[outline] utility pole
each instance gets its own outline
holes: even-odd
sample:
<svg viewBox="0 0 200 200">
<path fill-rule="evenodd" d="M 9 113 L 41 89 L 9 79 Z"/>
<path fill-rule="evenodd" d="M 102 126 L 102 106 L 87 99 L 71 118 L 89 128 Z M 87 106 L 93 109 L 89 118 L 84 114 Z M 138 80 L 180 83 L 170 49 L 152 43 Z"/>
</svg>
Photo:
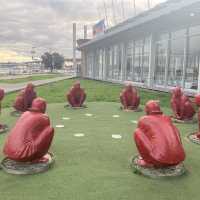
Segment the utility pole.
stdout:
<svg viewBox="0 0 200 200">
<path fill-rule="evenodd" d="M 73 69 L 77 70 L 76 71 L 77 74 L 78 72 L 77 68 L 76 55 L 76 23 L 73 23 Z"/>
</svg>

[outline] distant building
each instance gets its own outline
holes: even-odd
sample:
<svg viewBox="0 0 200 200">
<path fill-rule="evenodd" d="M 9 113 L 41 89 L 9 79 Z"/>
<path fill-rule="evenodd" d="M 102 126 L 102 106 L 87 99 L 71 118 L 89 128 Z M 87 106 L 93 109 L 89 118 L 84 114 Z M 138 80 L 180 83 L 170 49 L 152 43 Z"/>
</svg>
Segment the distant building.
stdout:
<svg viewBox="0 0 200 200">
<path fill-rule="evenodd" d="M 125 81 L 131 81 L 137 86 L 153 89 L 167 91 L 178 85 L 184 88 L 185 91 L 192 94 L 200 92 L 200 75 L 199 71 L 200 63 L 200 0 L 170 0 L 155 7 L 154 8 L 124 22 L 106 31 L 105 34 L 97 37 L 80 45 L 79 48 L 82 52 L 82 69 L 81 67 L 82 76 L 94 79 L 121 83 Z"/>
</svg>

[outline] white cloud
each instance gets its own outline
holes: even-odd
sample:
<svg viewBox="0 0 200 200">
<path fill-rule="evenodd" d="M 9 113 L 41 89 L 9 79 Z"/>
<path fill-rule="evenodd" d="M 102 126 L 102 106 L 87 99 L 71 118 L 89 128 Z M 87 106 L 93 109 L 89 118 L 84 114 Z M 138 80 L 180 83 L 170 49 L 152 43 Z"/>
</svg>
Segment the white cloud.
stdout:
<svg viewBox="0 0 200 200">
<path fill-rule="evenodd" d="M 0 48 L 1 52 L 3 49 L 16 52 L 20 55 L 29 56 L 32 46 L 36 47 L 38 54 L 48 50 L 57 51 L 69 58 L 72 54 L 72 23 L 76 21 L 78 28 L 78 37 L 83 37 L 83 25 L 86 24 L 90 28 L 97 21 L 101 18 L 105 18 L 103 0 L 11 0 L 1 0 L 0 15 L 0 42 L 1 46 Z M 125 19 L 126 18 L 133 16 L 133 5 L 130 3 L 134 0 L 124 0 Z M 116 21 L 119 22 L 123 19 L 122 17 L 121 0 L 114 0 L 115 4 L 115 9 Z M 113 19 L 112 0 L 105 0 L 108 15 L 109 25 L 114 23 Z M 136 0 L 136 3 L 138 12 L 146 8 L 146 0 Z M 152 6 L 165 0 L 152 0 Z"/>
</svg>

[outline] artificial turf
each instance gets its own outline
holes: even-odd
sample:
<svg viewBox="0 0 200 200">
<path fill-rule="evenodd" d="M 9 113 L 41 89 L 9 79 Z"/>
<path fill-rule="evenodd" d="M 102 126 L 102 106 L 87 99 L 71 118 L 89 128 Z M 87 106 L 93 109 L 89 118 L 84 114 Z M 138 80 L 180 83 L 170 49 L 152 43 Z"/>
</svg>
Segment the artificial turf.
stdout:
<svg viewBox="0 0 200 200">
<path fill-rule="evenodd" d="M 122 112 L 119 108 L 120 104 L 111 102 L 87 102 L 88 108 L 81 110 L 64 109 L 64 104 L 48 104 L 48 114 L 54 127 L 58 124 L 64 124 L 65 128 L 55 128 L 55 135 L 51 150 L 56 155 L 56 162 L 53 168 L 47 172 L 42 174 L 27 176 L 19 176 L 9 175 L 0 170 L 0 199 L 5 200 L 53 200 L 57 199 L 62 200 L 68 199 L 73 200 L 150 200 L 195 200 L 199 199 L 198 191 L 200 183 L 200 161 L 199 157 L 200 151 L 200 146 L 191 143 L 185 139 L 186 135 L 198 129 L 197 124 L 193 125 L 185 125 L 181 124 L 177 125 L 181 133 L 183 144 L 187 154 L 187 158 L 185 163 L 188 173 L 182 177 L 157 180 L 150 179 L 133 173 L 129 166 L 129 161 L 130 157 L 137 154 L 136 148 L 131 135 L 137 126 L 130 121 L 136 120 L 145 113 L 128 113 Z M 10 116 L 11 108 L 5 108 L 0 118 L 2 122 L 6 122 L 11 128 L 17 119 Z M 111 134 L 121 134 L 123 139 L 119 140 L 112 139 Z M 0 144 L 2 149 L 6 135 L 0 135 Z M 77 138 L 72 135 L 78 133 L 84 133 L 86 137 Z M 164 108 L 165 114 L 170 114 L 169 108 Z M 68 117 L 72 119 L 64 121 L 61 117 Z M 89 113 L 94 115 L 90 117 L 84 116 Z M 119 115 L 119 118 L 113 118 L 112 115 Z M 1 153 L 0 158 L 4 158 Z"/>
</svg>

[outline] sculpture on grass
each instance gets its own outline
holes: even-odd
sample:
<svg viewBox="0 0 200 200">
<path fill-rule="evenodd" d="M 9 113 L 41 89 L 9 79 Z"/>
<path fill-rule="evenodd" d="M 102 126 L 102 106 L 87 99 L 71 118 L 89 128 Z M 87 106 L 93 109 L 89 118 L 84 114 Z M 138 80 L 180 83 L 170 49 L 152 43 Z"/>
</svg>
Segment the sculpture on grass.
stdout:
<svg viewBox="0 0 200 200">
<path fill-rule="evenodd" d="M 54 129 L 51 127 L 49 117 L 45 114 L 46 108 L 46 101 L 41 98 L 36 98 L 33 102 L 31 107 L 28 111 L 24 112 L 16 123 L 16 124 L 9 134 L 5 143 L 3 151 L 7 158 L 2 162 L 2 166 L 9 172 L 9 170 L 13 171 L 13 169 L 17 168 L 17 173 L 22 174 L 27 172 L 26 169 L 34 170 L 34 165 L 36 168 L 36 172 L 43 170 L 43 167 L 47 168 L 52 161 L 52 155 L 48 153 L 50 147 L 53 139 L 54 133 Z M 25 169 L 20 169 L 22 165 Z M 31 173 L 35 173 L 30 171 L 29 171 Z"/>
<path fill-rule="evenodd" d="M 34 90 L 34 85 L 30 83 L 30 84 L 27 85 L 26 88 L 21 91 L 16 98 L 16 99 L 13 106 L 14 107 L 16 111 L 20 112 L 24 112 L 28 110 L 31 106 L 33 101 L 37 96 L 36 92 Z"/>
<path fill-rule="evenodd" d="M 138 110 L 138 109 L 140 102 L 140 98 L 137 91 L 135 87 L 132 86 L 132 84 L 128 84 L 122 91 L 120 95 L 120 100 L 122 105 L 122 109 L 128 111 L 134 111 Z"/>
<path fill-rule="evenodd" d="M 66 96 L 70 106 L 73 108 L 80 108 L 85 106 L 83 104 L 86 98 L 86 94 L 83 88 L 81 88 L 80 83 L 78 80 L 72 87 L 69 92 L 68 92 Z"/>
<path fill-rule="evenodd" d="M 4 97 L 4 90 L 0 88 L 0 115 L 1 113 L 1 104 Z M 8 127 L 6 125 L 2 124 L 0 124 L 0 133 L 4 133 L 7 129 Z"/>
<path fill-rule="evenodd" d="M 195 105 L 196 103 L 197 107 L 199 107 L 198 115 L 198 119 L 199 129 L 197 132 L 193 133 L 191 133 L 188 137 L 190 140 L 192 142 L 200 145 L 200 94 L 198 94 L 197 96 L 196 94 L 194 101 L 195 99 Z"/>
<path fill-rule="evenodd" d="M 180 87 L 175 87 L 177 88 L 173 89 L 172 94 L 171 103 L 171 107 L 173 111 L 174 115 L 173 117 L 175 120 L 184 121 L 184 122 L 193 120 L 194 114 L 195 116 L 195 110 L 190 99 L 185 95 L 183 93 Z"/>
<path fill-rule="evenodd" d="M 145 107 L 146 115 L 139 120 L 137 129 L 134 133 L 134 139 L 140 156 L 133 161 L 136 167 L 137 166 L 143 173 L 142 169 L 146 170 L 148 169 L 152 172 L 148 172 L 152 175 L 156 171 L 158 176 L 157 169 L 161 175 L 162 177 L 164 173 L 166 177 L 167 176 L 180 175 L 179 173 L 185 171 L 179 170 L 178 173 L 175 169 L 180 165 L 181 169 L 183 167 L 181 163 L 185 160 L 185 153 L 181 141 L 180 135 L 178 130 L 173 124 L 170 117 L 164 115 L 161 110 L 158 101 L 149 101 Z M 171 169 L 167 172 L 166 169 Z"/>
</svg>

